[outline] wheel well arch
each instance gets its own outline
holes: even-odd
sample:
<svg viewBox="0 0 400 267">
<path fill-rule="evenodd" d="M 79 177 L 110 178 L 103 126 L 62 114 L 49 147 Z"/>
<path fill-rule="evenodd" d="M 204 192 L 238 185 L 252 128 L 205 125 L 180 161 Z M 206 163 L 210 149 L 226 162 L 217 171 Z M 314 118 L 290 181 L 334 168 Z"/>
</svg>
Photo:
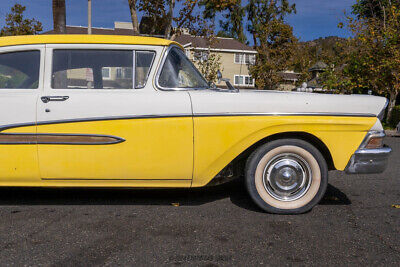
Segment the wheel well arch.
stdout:
<svg viewBox="0 0 400 267">
<path fill-rule="evenodd" d="M 319 138 L 312 134 L 305 132 L 294 131 L 292 132 L 283 132 L 274 134 L 261 139 L 249 147 L 241 153 L 234 159 L 215 177 L 211 181 L 218 177 L 223 177 L 227 172 L 232 173 L 236 173 L 235 177 L 243 175 L 243 173 L 239 173 L 244 171 L 245 164 L 249 156 L 259 147 L 269 142 L 280 139 L 297 139 L 305 141 L 316 147 L 320 151 L 324 158 L 328 166 L 328 170 L 336 170 L 333 160 L 332 156 L 328 148 Z"/>
<path fill-rule="evenodd" d="M 260 146 L 264 144 L 275 140 L 282 139 L 299 139 L 308 142 L 314 146 L 320 151 L 324 158 L 328 166 L 329 170 L 336 170 L 333 160 L 332 156 L 328 148 L 323 141 L 314 135 L 306 132 L 295 131 L 293 132 L 284 132 L 271 135 L 264 138 L 260 140 L 251 146 L 239 155 L 242 159 L 243 155 L 246 159 L 250 154 Z"/>
</svg>

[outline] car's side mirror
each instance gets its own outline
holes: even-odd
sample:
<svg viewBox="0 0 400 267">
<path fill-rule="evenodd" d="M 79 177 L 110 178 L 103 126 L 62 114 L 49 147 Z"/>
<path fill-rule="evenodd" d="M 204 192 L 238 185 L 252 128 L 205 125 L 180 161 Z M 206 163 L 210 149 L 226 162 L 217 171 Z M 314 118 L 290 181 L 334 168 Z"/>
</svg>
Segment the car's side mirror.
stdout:
<svg viewBox="0 0 400 267">
<path fill-rule="evenodd" d="M 222 74 L 220 70 L 218 70 L 217 73 L 217 78 L 219 82 L 220 82 L 222 78 Z"/>
<path fill-rule="evenodd" d="M 229 79 L 227 78 L 223 78 L 222 75 L 221 71 L 219 69 L 217 72 L 218 83 L 221 83 L 219 82 L 224 81 L 226 84 L 228 89 L 233 91 L 238 92 L 239 90 L 233 87 L 233 85 L 231 84 Z"/>
</svg>

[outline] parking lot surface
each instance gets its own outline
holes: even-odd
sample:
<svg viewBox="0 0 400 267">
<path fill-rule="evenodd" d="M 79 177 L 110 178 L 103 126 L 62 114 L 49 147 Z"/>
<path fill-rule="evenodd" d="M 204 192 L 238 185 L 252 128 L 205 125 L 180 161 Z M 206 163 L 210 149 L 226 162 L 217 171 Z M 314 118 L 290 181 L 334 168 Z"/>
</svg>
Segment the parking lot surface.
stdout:
<svg viewBox="0 0 400 267">
<path fill-rule="evenodd" d="M 349 176 L 339 172 L 331 172 L 328 191 L 322 202 L 310 212 L 301 215 L 289 216 L 266 214 L 253 204 L 240 180 L 212 188 L 169 190 L 62 189 L 0 188 L 0 265 L 90 266 L 95 265 L 183 265 L 205 266 L 260 265 L 361 265 L 400 266 L 400 205 L 400 171 L 400 138 L 387 138 L 386 142 L 394 149 L 387 171 L 379 175 L 359 175 Z"/>
</svg>

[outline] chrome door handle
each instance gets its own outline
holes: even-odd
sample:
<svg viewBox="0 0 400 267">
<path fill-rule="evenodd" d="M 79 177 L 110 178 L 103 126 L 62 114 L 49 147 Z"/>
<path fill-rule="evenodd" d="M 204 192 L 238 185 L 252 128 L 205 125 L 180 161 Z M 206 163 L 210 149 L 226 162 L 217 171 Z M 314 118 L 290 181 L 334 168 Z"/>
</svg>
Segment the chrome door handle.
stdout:
<svg viewBox="0 0 400 267">
<path fill-rule="evenodd" d="M 69 99 L 69 96 L 45 96 L 41 97 L 42 102 L 47 103 L 51 101 L 65 101 Z"/>
</svg>

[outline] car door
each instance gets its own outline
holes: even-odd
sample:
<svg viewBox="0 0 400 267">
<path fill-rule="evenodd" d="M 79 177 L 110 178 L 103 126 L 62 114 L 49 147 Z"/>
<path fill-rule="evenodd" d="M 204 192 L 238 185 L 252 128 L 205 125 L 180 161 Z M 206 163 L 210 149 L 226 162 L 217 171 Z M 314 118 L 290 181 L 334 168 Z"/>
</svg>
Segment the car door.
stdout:
<svg viewBox="0 0 400 267">
<path fill-rule="evenodd" d="M 36 141 L 36 108 L 38 95 L 43 83 L 41 78 L 43 74 L 44 45 L 26 45 L 24 46 L 0 47 L 0 183 L 13 185 L 17 183 L 37 182 L 39 178 Z"/>
<path fill-rule="evenodd" d="M 46 45 L 46 72 L 45 87 L 38 103 L 38 150 L 40 171 L 42 179 L 85 180 L 89 179 L 108 180 L 112 179 L 125 180 L 191 180 L 193 164 L 193 130 L 191 106 L 189 95 L 185 92 L 164 92 L 156 91 L 153 86 L 153 77 L 164 48 L 160 46 L 94 45 Z"/>
</svg>

